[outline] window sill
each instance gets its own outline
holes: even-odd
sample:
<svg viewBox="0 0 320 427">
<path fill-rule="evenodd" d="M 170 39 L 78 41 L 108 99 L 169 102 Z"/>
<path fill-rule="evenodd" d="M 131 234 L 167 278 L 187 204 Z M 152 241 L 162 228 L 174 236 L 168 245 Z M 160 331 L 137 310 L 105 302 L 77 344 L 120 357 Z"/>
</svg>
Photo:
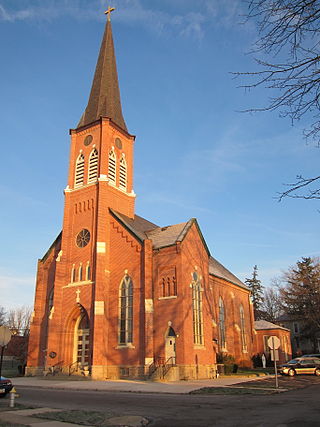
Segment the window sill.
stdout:
<svg viewBox="0 0 320 427">
<path fill-rule="evenodd" d="M 85 285 L 89 285 L 95 283 L 92 281 L 81 281 L 77 282 L 73 282 L 68 284 L 69 285 L 63 286 L 63 288 L 67 288 L 80 286 Z"/>
<path fill-rule="evenodd" d="M 120 344 L 114 348 L 117 349 L 121 350 L 124 349 L 135 349 L 135 346 L 131 343 L 127 343 L 129 344 Z"/>
<path fill-rule="evenodd" d="M 160 297 L 159 296 L 158 300 L 162 300 L 175 299 L 177 298 L 177 295 L 172 295 L 174 296 Z"/>
<path fill-rule="evenodd" d="M 202 350 L 206 350 L 206 349 L 205 345 L 194 344 L 193 348 L 195 349 Z"/>
</svg>

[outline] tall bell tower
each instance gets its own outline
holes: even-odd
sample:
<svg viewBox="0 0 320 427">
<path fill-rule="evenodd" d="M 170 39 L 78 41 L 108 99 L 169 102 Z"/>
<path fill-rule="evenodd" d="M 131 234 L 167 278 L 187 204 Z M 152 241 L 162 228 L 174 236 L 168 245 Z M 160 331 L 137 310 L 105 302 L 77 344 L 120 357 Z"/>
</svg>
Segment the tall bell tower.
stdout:
<svg viewBox="0 0 320 427">
<path fill-rule="evenodd" d="M 56 267 L 53 291 L 53 309 L 49 316 L 47 350 L 58 355 L 52 360 L 46 360 L 52 364 L 58 362 L 65 366 L 76 362 L 93 371 L 103 363 L 102 347 L 103 331 L 107 329 L 106 306 L 110 268 L 110 209 L 124 215 L 129 218 L 133 218 L 135 197 L 133 190 L 133 153 L 134 137 L 128 133 L 122 112 L 110 16 L 111 9 L 107 9 L 108 16 L 87 106 L 76 128 L 70 131 L 71 141 L 68 182 L 65 192 L 65 199 L 61 246 L 56 262 Z M 66 320 L 66 313 L 70 311 L 70 307 L 74 307 L 73 311 Z"/>
</svg>

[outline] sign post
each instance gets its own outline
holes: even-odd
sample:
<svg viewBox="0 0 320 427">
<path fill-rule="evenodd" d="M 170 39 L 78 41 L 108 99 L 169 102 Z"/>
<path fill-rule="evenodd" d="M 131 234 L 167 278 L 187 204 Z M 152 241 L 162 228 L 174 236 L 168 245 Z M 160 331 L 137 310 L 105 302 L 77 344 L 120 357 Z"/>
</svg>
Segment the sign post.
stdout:
<svg viewBox="0 0 320 427">
<path fill-rule="evenodd" d="M 1 348 L 0 365 L 0 376 L 1 378 L 2 371 L 3 355 L 4 351 L 4 347 L 7 345 L 11 338 L 11 332 L 9 328 L 5 326 L 0 326 L 0 344 Z"/>
<path fill-rule="evenodd" d="M 272 356 L 273 361 L 274 360 L 275 380 L 276 384 L 276 388 L 278 388 L 278 380 L 277 367 L 277 363 L 276 363 L 279 359 L 278 354 L 278 350 L 280 346 L 280 339 L 276 336 L 270 336 L 267 341 L 268 345 L 271 350 Z"/>
</svg>

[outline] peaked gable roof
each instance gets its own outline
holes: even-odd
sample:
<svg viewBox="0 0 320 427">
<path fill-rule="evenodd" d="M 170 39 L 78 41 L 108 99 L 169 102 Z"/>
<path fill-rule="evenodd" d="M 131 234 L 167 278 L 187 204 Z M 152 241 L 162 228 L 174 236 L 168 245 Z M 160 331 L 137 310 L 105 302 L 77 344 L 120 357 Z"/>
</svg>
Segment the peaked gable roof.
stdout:
<svg viewBox="0 0 320 427">
<path fill-rule="evenodd" d="M 214 258 L 211 256 L 209 260 L 209 274 L 226 280 L 230 282 L 247 290 L 249 290 L 249 289 L 245 284 L 226 268 Z"/>
<path fill-rule="evenodd" d="M 79 122 L 77 127 L 85 126 L 99 119 L 101 116 L 109 118 L 122 129 L 127 132 L 127 128 L 123 117 L 121 103 L 114 47 L 112 32 L 111 22 L 107 20 L 97 63 L 90 94 L 88 104 Z"/>
<path fill-rule="evenodd" d="M 264 320 L 257 320 L 254 322 L 254 326 L 256 330 L 281 329 L 281 330 L 290 331 L 290 330 L 279 325 L 277 325 L 268 321 Z"/>
</svg>

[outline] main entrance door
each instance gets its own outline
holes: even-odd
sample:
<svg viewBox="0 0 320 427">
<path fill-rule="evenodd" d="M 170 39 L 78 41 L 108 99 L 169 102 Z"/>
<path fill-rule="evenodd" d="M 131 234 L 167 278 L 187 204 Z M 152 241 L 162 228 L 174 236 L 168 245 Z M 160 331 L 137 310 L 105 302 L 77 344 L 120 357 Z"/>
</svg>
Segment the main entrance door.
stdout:
<svg viewBox="0 0 320 427">
<path fill-rule="evenodd" d="M 89 320 L 87 314 L 83 313 L 76 328 L 75 335 L 75 345 L 76 359 L 78 363 L 78 368 L 83 368 L 89 365 L 89 337 L 90 333 L 89 324 Z"/>
<path fill-rule="evenodd" d="M 170 358 L 173 365 L 174 364 L 176 363 L 176 335 L 172 327 L 170 327 L 168 333 L 168 334 L 165 340 L 165 350 L 166 360 L 167 362 Z"/>
</svg>

